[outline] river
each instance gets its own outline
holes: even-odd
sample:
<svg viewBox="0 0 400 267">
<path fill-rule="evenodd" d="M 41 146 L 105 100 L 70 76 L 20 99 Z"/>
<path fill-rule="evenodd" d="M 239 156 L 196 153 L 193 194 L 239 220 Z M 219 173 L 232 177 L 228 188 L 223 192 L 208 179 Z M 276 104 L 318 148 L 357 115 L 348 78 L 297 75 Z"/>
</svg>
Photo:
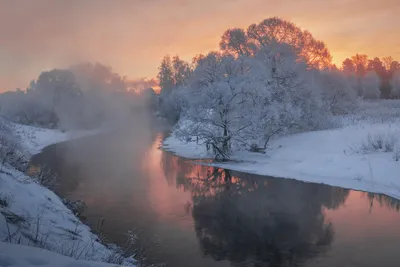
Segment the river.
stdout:
<svg viewBox="0 0 400 267">
<path fill-rule="evenodd" d="M 160 150 L 159 146 L 163 136 L 161 132 L 136 129 L 119 133 L 110 133 L 57 144 L 46 148 L 32 159 L 32 164 L 40 166 L 46 165 L 60 176 L 57 194 L 72 200 L 82 200 L 88 205 L 82 217 L 93 229 L 99 229 L 110 241 L 121 245 L 126 241 L 126 231 L 135 230 L 149 262 L 164 263 L 168 266 L 202 267 L 207 266 L 353 266 L 400 266 L 400 201 L 383 195 L 361 192 L 324 185 L 247 174 L 193 164 L 188 160 Z"/>
</svg>

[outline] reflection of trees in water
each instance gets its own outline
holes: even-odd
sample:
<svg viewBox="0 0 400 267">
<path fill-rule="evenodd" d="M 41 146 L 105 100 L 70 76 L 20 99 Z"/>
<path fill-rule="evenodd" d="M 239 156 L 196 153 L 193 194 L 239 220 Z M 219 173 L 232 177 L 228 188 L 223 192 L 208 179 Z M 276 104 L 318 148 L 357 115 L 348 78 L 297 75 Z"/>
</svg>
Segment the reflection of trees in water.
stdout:
<svg viewBox="0 0 400 267">
<path fill-rule="evenodd" d="M 80 181 L 78 175 L 81 169 L 81 165 L 71 160 L 67 161 L 65 158 L 69 149 L 70 149 L 67 143 L 61 143 L 53 145 L 44 148 L 42 152 L 33 156 L 30 162 L 30 174 L 32 175 L 38 172 L 42 169 L 47 169 L 52 174 L 57 176 L 59 180 L 55 189 L 55 193 L 63 195 L 62 193 L 70 192 L 74 190 L 78 187 Z"/>
<path fill-rule="evenodd" d="M 178 168 L 176 174 L 176 185 L 192 192 L 193 204 L 192 213 L 195 223 L 195 230 L 204 254 L 209 255 L 216 260 L 229 260 L 236 266 L 295 266 L 325 251 L 333 240 L 334 233 L 332 225 L 325 220 L 323 209 L 335 209 L 344 203 L 349 193 L 347 189 L 341 189 L 323 185 L 311 184 L 285 179 L 268 179 L 264 177 L 233 172 L 211 167 L 196 166 L 175 158 Z M 190 165 L 190 168 L 181 166 L 183 164 Z"/>
<path fill-rule="evenodd" d="M 365 191 L 362 195 L 368 199 L 370 207 L 370 211 L 371 213 L 373 209 L 376 202 L 380 207 L 386 207 L 390 210 L 393 210 L 399 212 L 400 210 L 400 200 L 384 195 L 366 192 Z"/>
<path fill-rule="evenodd" d="M 206 167 L 202 167 L 197 165 L 191 164 L 191 160 L 180 157 L 175 156 L 172 154 L 167 152 L 163 152 L 161 156 L 161 166 L 168 184 L 173 185 L 175 184 L 178 188 L 183 188 L 185 189 L 183 185 L 187 182 L 186 179 L 187 177 L 198 176 L 204 177 L 206 175 L 207 169 Z"/>
</svg>

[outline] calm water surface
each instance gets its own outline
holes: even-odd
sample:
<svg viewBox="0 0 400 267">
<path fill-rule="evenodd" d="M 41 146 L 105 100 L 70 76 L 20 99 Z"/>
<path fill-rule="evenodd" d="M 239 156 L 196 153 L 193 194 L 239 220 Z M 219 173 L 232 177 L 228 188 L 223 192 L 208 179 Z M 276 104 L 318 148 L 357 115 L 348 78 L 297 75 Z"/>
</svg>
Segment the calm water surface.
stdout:
<svg viewBox="0 0 400 267">
<path fill-rule="evenodd" d="M 144 246 L 152 244 L 147 255 L 152 262 L 163 262 L 170 266 L 347 266 L 400 266 L 400 202 L 386 196 L 355 191 L 323 185 L 246 174 L 210 167 L 194 165 L 189 161 L 158 149 L 163 134 L 132 130 L 120 135 L 116 133 L 86 138 L 51 146 L 33 158 L 33 164 L 40 165 L 46 164 L 61 176 L 58 193 L 67 198 L 84 200 L 88 207 L 84 214 L 88 224 L 95 228 L 103 220 L 102 230 L 110 241 L 122 244 L 125 240 L 125 232 L 137 228 Z"/>
</svg>

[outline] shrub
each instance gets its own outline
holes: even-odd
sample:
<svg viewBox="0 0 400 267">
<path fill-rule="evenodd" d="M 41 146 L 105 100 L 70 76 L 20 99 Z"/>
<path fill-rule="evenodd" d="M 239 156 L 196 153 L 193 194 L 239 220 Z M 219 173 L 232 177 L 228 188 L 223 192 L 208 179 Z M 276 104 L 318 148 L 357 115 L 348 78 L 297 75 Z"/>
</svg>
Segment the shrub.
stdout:
<svg viewBox="0 0 400 267">
<path fill-rule="evenodd" d="M 383 152 L 388 153 L 388 152 L 392 153 L 393 160 L 400 161 L 400 131 L 385 132 L 387 133 L 379 132 L 381 133 L 368 134 L 367 138 L 361 142 L 358 146 L 351 147 L 352 151 L 357 154 L 366 154 L 376 152 Z"/>
</svg>

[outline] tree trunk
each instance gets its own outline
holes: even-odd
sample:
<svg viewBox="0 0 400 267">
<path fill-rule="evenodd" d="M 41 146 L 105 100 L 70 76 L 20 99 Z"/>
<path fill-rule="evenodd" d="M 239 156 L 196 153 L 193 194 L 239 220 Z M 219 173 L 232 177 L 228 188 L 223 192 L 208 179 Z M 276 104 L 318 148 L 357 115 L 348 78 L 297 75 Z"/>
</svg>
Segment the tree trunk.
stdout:
<svg viewBox="0 0 400 267">
<path fill-rule="evenodd" d="M 222 148 L 224 153 L 227 153 L 229 149 L 228 140 L 227 136 L 228 136 L 227 128 L 225 127 L 224 126 L 224 131 Z"/>
</svg>

